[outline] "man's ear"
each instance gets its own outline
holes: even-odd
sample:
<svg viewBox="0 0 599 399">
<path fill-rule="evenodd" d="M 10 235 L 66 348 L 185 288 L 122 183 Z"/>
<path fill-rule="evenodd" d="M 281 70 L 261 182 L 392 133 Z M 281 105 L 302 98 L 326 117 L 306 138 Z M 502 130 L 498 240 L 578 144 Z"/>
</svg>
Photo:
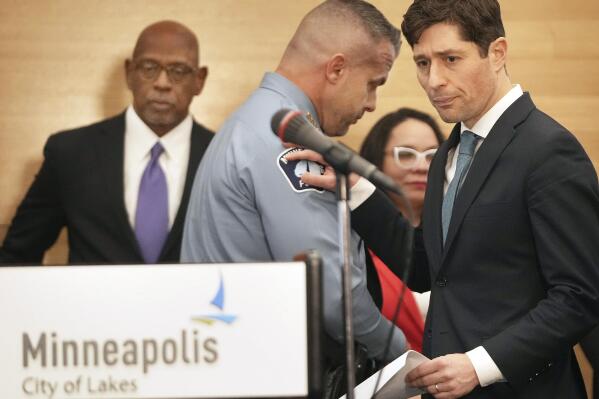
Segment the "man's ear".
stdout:
<svg viewBox="0 0 599 399">
<path fill-rule="evenodd" d="M 206 79 L 208 75 L 208 68 L 204 66 L 197 69 L 195 73 L 195 82 L 194 95 L 198 95 L 202 92 Z"/>
<path fill-rule="evenodd" d="M 507 60 L 507 54 L 508 46 L 507 41 L 505 37 L 499 37 L 489 45 L 489 53 L 488 55 L 493 66 L 495 71 L 497 72 L 505 67 Z"/>
<path fill-rule="evenodd" d="M 327 63 L 325 72 L 327 81 L 332 84 L 336 84 L 347 74 L 347 70 L 348 64 L 346 56 L 342 53 L 338 53 L 331 57 Z"/>
</svg>

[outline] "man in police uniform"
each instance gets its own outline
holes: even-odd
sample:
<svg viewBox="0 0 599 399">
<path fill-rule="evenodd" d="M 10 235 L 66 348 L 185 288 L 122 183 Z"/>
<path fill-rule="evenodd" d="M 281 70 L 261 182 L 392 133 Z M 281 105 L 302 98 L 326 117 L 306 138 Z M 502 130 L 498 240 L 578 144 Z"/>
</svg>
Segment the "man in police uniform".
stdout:
<svg viewBox="0 0 599 399">
<path fill-rule="evenodd" d="M 344 1 L 330 0 L 318 6 L 305 16 L 288 46 L 276 72 L 265 75 L 260 86 L 240 108 L 226 121 L 209 148 L 196 176 L 187 216 L 182 247 L 182 260 L 198 262 L 290 261 L 295 254 L 308 249 L 317 249 L 324 259 L 324 311 L 325 327 L 329 335 L 339 342 L 343 340 L 342 292 L 337 225 L 337 208 L 334 194 L 303 184 L 298 177 L 305 170 L 324 172 L 319 164 L 302 161 L 287 161 L 285 155 L 296 150 L 285 148 L 271 130 L 270 121 L 273 114 L 283 107 L 300 110 L 329 136 L 342 135 L 365 113 L 375 110 L 376 91 L 385 81 L 399 50 L 400 34 L 375 7 L 361 0 Z M 387 360 L 398 356 L 406 349 L 404 335 L 396 330 L 387 359 L 382 359 L 386 337 L 392 326 L 380 313 L 367 291 L 363 246 L 356 234 L 352 232 L 351 248 L 352 260 L 354 329 L 356 341 L 367 347 L 369 357 Z"/>
</svg>

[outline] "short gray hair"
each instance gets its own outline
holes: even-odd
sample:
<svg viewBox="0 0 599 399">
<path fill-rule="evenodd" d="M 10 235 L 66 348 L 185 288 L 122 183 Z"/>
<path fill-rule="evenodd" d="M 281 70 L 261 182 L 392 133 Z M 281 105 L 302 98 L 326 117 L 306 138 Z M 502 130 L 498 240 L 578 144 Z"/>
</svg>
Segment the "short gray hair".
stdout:
<svg viewBox="0 0 599 399">
<path fill-rule="evenodd" d="M 345 14 L 349 14 L 355 18 L 361 25 L 372 39 L 376 40 L 385 39 L 389 41 L 394 48 L 397 55 L 401 45 L 401 31 L 388 21 L 388 19 L 373 5 L 363 0 L 328 0 L 320 6 L 328 8 L 336 13 Z"/>
</svg>

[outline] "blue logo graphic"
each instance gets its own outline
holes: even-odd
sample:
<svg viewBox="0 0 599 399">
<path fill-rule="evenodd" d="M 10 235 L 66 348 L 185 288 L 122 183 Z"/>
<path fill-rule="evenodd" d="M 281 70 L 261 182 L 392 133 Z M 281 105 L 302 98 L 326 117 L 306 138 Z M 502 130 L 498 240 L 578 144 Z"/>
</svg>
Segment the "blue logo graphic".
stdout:
<svg viewBox="0 0 599 399">
<path fill-rule="evenodd" d="M 279 168 L 295 192 L 315 191 L 321 193 L 325 190 L 321 188 L 308 185 L 301 181 L 301 175 L 308 171 L 312 174 L 324 174 L 325 170 L 324 166 L 316 162 L 304 160 L 288 161 L 285 156 L 291 153 L 302 150 L 302 148 L 295 147 L 284 151 L 278 156 L 277 161 Z"/>
<path fill-rule="evenodd" d="M 217 322 L 221 322 L 229 325 L 233 323 L 237 318 L 237 316 L 230 314 L 224 313 L 225 292 L 224 285 L 224 280 L 221 272 L 220 277 L 220 281 L 218 290 L 215 295 L 210 304 L 215 307 L 219 310 L 219 312 L 197 316 L 192 316 L 192 320 L 198 322 L 206 324 L 210 326 Z"/>
</svg>

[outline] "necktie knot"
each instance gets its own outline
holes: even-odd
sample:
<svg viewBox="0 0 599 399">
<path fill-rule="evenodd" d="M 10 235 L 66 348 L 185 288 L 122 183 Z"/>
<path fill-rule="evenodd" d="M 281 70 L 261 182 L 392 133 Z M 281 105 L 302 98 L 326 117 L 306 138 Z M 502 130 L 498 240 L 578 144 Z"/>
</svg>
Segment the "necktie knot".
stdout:
<svg viewBox="0 0 599 399">
<path fill-rule="evenodd" d="M 152 147 L 150 152 L 151 156 L 150 162 L 156 162 L 157 160 L 164 151 L 164 148 L 160 142 L 156 142 L 154 146 Z"/>
<path fill-rule="evenodd" d="M 468 131 L 464 131 L 461 135 L 460 141 L 460 145 L 459 154 L 469 155 L 472 156 L 474 152 L 479 136 L 472 132 Z"/>
</svg>

